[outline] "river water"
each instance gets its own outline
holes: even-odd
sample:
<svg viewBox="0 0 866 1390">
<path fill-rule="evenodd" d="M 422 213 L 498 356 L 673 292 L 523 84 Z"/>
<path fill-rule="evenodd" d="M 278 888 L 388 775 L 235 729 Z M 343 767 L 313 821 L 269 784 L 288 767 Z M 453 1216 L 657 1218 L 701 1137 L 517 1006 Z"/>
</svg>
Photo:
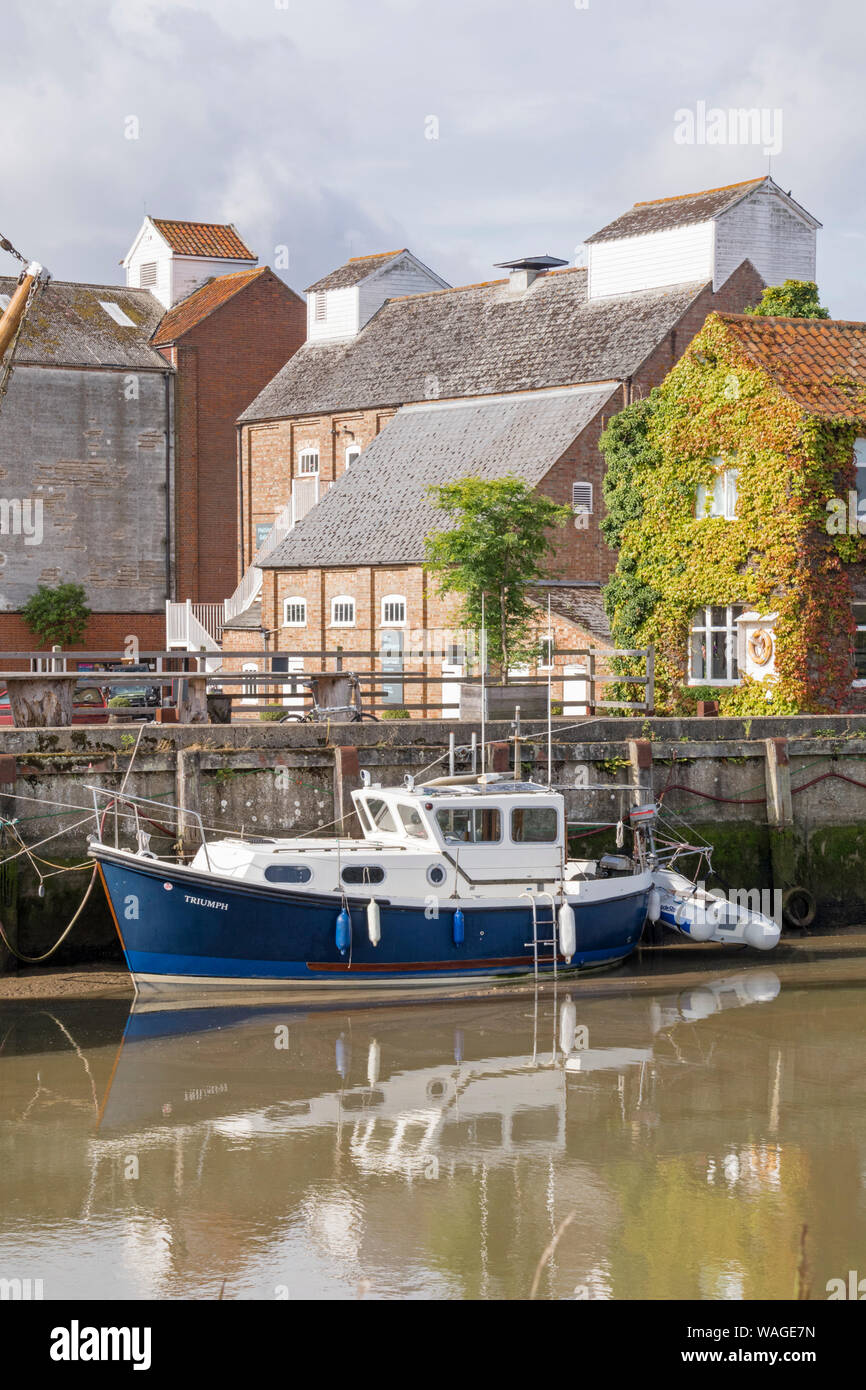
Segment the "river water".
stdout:
<svg viewBox="0 0 866 1390">
<path fill-rule="evenodd" d="M 719 953 L 698 977 L 599 977 L 578 985 L 426 1002 L 264 1001 L 242 1006 L 135 1006 L 121 999 L 0 1000 L 0 1279 L 40 1280 L 43 1298 L 528 1298 L 583 1299 L 790 1299 L 798 1278 L 822 1299 L 829 1281 L 866 1266 L 866 969 L 832 961 L 780 969 Z"/>
</svg>

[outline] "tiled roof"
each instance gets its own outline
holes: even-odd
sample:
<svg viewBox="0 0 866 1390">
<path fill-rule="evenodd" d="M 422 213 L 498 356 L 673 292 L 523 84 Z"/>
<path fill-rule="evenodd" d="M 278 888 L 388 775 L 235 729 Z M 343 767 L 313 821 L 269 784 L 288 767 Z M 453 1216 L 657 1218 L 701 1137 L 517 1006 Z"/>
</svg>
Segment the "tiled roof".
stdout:
<svg viewBox="0 0 866 1390">
<path fill-rule="evenodd" d="M 586 244 L 646 234 L 685 225 L 704 222 L 714 218 L 768 181 L 765 176 L 740 183 L 713 189 L 646 202 L 636 203 L 632 208 L 586 239 Z"/>
<path fill-rule="evenodd" d="M 725 324 L 732 339 L 753 363 L 767 372 L 796 403 L 816 416 L 860 421 L 866 418 L 866 323 L 834 320 L 722 314 L 715 316 Z"/>
<path fill-rule="evenodd" d="M 153 340 L 155 344 L 165 344 L 176 340 L 253 281 L 271 273 L 268 267 L 260 267 L 231 274 L 214 277 L 166 312 L 157 329 Z"/>
<path fill-rule="evenodd" d="M 600 588 L 580 584 L 570 585 L 557 583 L 548 585 L 542 585 L 529 591 L 527 596 L 533 604 L 539 606 L 546 614 L 549 598 L 552 613 L 568 620 L 597 642 L 611 646 L 611 634 Z"/>
<path fill-rule="evenodd" d="M 572 269 L 539 276 L 523 294 L 512 294 L 507 280 L 413 295 L 388 301 L 353 340 L 331 343 L 305 343 L 239 418 L 252 421 L 344 410 L 392 406 L 429 399 L 486 395 L 624 378 L 633 373 L 682 316 L 704 286 L 695 283 L 588 301 L 585 269 Z"/>
<path fill-rule="evenodd" d="M 536 486 L 561 454 L 619 388 L 609 386 L 599 389 L 576 388 L 483 400 L 415 405 L 402 408 L 340 479 L 261 563 L 262 569 L 390 563 L 416 563 L 424 560 L 426 535 L 447 524 L 444 515 L 433 507 L 427 495 L 428 487 L 472 475 L 492 479 L 512 474 Z"/>
<path fill-rule="evenodd" d="M 214 224 L 151 218 L 153 224 L 167 241 L 172 250 L 178 255 L 214 258 L 254 260 L 258 259 L 241 240 L 233 224 Z"/>
<path fill-rule="evenodd" d="M 108 285 L 82 284 L 52 280 L 40 292 L 25 320 L 16 352 L 18 364 L 149 368 L 164 371 L 168 369 L 165 359 L 155 351 L 150 341 L 163 313 L 163 307 L 149 290 Z M 101 304 L 111 304 L 132 321 L 132 326 L 116 322 Z M 17 283 L 15 277 L 0 277 L 0 294 L 12 296 Z"/>
<path fill-rule="evenodd" d="M 406 247 L 398 250 L 352 258 L 344 264 L 308 287 L 306 293 L 350 287 L 359 283 L 374 271 L 380 269 L 389 261 L 405 253 Z"/>
</svg>

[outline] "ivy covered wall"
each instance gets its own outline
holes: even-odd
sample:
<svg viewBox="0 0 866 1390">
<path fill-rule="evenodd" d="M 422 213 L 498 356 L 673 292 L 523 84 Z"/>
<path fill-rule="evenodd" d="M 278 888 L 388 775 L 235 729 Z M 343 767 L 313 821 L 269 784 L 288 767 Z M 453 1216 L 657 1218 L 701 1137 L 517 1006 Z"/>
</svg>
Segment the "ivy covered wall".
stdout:
<svg viewBox="0 0 866 1390">
<path fill-rule="evenodd" d="M 859 535 L 829 533 L 827 501 L 846 498 L 855 485 L 854 438 L 866 432 L 864 421 L 831 419 L 811 414 L 785 394 L 765 370 L 755 365 L 718 316 L 712 314 L 682 359 L 658 388 L 614 417 L 600 440 L 607 466 L 604 490 L 608 513 L 601 526 L 607 543 L 620 551 L 617 569 L 605 589 L 605 603 L 618 647 L 657 646 L 657 709 L 671 713 L 687 713 L 696 698 L 688 688 L 689 633 L 694 613 L 704 605 L 743 604 L 763 614 L 775 613 L 776 676 L 715 690 L 722 713 L 781 713 L 831 711 L 845 707 L 852 677 L 853 623 L 848 565 L 866 559 L 866 539 Z M 738 502 L 734 519 L 695 515 L 699 485 L 711 490 L 719 463 L 737 471 Z M 866 396 L 860 393 L 866 421 Z"/>
</svg>

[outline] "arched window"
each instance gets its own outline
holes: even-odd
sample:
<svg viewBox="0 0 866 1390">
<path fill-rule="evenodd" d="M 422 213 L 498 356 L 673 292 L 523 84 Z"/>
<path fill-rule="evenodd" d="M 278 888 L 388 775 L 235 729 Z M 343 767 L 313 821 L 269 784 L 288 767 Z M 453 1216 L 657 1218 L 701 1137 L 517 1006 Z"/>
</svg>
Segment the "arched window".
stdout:
<svg viewBox="0 0 866 1390">
<path fill-rule="evenodd" d="M 257 699 L 257 683 L 255 679 L 244 679 L 242 684 L 243 686 L 243 703 L 248 704 L 255 704 Z M 243 673 L 258 673 L 258 665 L 254 662 L 245 662 L 242 668 Z"/>
<path fill-rule="evenodd" d="M 383 625 L 392 626 L 400 626 L 405 624 L 407 607 L 405 594 L 389 594 L 384 596 L 381 602 L 381 620 Z"/>
<path fill-rule="evenodd" d="M 331 602 L 331 625 L 335 627 L 351 627 L 355 625 L 355 601 L 353 597 L 344 595 L 333 598 Z"/>
<path fill-rule="evenodd" d="M 299 474 L 303 476 L 308 475 L 317 475 L 319 472 L 319 452 L 317 448 L 313 447 L 308 447 L 301 450 L 298 462 Z"/>
<path fill-rule="evenodd" d="M 299 628 L 307 626 L 307 600 L 302 597 L 292 596 L 284 600 L 283 617 L 283 627 L 289 627 Z"/>
<path fill-rule="evenodd" d="M 347 447 L 345 453 L 345 468 L 347 469 L 360 457 L 361 451 L 360 445 L 354 444 Z"/>
</svg>

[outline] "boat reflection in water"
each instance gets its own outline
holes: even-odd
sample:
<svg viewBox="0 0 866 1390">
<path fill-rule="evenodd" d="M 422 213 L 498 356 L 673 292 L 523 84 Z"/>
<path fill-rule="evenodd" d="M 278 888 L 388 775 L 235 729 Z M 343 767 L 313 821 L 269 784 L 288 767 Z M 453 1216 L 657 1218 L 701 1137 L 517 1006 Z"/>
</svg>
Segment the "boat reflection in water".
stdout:
<svg viewBox="0 0 866 1390">
<path fill-rule="evenodd" d="M 80 1041 L 68 1019 L 14 1027 L 5 1042 L 2 1116 L 5 1198 L 0 1245 L 55 1270 L 45 1297 L 87 1291 L 91 1297 L 217 1297 L 390 1297 L 525 1298 L 543 1250 L 566 1217 L 572 1220 L 538 1281 L 539 1297 L 790 1297 L 800 1224 L 821 1230 L 815 1191 L 834 1166 L 842 1186 L 863 1145 L 863 1108 L 844 1110 L 810 1057 L 807 990 L 784 991 L 772 970 L 752 968 L 678 991 L 545 991 L 418 1003 L 312 1005 L 274 1000 L 206 1006 L 138 1002 L 128 1016 L 120 1046 Z M 841 1007 L 846 1042 L 836 1047 L 836 1071 L 853 1104 L 864 1088 L 844 1058 L 863 1055 L 861 993 L 820 989 L 824 1037 Z M 859 1229 L 855 1220 L 827 1239 L 842 1261 Z M 35 1189 L 33 1168 L 45 1170 L 49 1136 L 54 1173 Z M 802 1100 L 812 1097 L 818 1115 L 806 1125 Z"/>
</svg>

